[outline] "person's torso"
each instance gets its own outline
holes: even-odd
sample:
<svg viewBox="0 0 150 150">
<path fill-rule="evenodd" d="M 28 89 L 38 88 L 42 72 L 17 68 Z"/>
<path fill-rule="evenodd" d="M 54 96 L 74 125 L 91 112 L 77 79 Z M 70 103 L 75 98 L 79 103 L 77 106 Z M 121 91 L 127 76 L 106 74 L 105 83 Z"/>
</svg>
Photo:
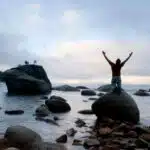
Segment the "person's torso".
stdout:
<svg viewBox="0 0 150 150">
<path fill-rule="evenodd" d="M 112 72 L 112 76 L 120 76 L 121 74 L 121 65 L 117 65 L 115 64 L 111 66 Z"/>
</svg>

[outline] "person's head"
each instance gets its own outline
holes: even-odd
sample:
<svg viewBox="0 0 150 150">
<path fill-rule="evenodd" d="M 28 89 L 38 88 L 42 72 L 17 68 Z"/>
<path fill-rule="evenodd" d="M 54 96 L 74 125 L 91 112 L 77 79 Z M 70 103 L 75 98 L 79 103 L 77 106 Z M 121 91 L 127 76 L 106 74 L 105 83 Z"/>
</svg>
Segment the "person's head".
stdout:
<svg viewBox="0 0 150 150">
<path fill-rule="evenodd" d="M 121 64 L 121 60 L 118 58 L 116 61 L 116 65 L 120 65 Z"/>
</svg>

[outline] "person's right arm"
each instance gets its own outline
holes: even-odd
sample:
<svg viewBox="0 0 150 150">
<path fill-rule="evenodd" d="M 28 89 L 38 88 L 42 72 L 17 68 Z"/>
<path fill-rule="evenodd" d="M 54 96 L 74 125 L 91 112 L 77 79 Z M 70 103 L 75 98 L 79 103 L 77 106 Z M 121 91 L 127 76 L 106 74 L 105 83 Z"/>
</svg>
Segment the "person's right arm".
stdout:
<svg viewBox="0 0 150 150">
<path fill-rule="evenodd" d="M 131 52 L 127 58 L 121 63 L 121 66 L 125 66 L 123 65 L 128 61 L 131 56 L 132 56 L 133 52 Z"/>
<path fill-rule="evenodd" d="M 115 64 L 110 60 L 108 58 L 106 55 L 106 54 L 103 50 L 102 52 L 105 58 L 110 65 L 111 65 Z"/>
</svg>

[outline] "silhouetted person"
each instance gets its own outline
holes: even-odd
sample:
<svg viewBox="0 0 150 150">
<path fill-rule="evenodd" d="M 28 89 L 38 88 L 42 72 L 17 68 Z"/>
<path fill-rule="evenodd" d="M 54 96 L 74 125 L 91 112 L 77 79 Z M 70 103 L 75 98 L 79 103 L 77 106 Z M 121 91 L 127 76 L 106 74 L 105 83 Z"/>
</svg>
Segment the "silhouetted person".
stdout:
<svg viewBox="0 0 150 150">
<path fill-rule="evenodd" d="M 119 58 L 116 60 L 116 63 L 114 63 L 108 59 L 105 52 L 103 50 L 102 52 L 103 54 L 106 60 L 107 60 L 111 67 L 112 73 L 112 78 L 111 83 L 114 89 L 118 88 L 117 89 L 120 93 L 121 91 L 121 69 L 124 65 L 129 59 L 132 55 L 133 53 L 132 51 L 127 58 L 122 62 L 121 61 Z"/>
</svg>

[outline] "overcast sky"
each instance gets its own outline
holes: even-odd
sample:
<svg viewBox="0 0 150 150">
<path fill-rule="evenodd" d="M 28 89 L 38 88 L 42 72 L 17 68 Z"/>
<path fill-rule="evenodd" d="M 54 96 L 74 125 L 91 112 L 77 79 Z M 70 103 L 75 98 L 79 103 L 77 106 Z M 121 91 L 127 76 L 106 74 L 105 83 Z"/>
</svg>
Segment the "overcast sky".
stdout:
<svg viewBox="0 0 150 150">
<path fill-rule="evenodd" d="M 0 0 L 0 69 L 3 70 L 24 63 L 24 60 L 28 60 L 32 63 L 34 59 L 45 68 L 52 83 L 75 83 L 79 84 L 90 83 L 109 83 L 111 78 L 111 72 L 110 67 L 103 57 L 101 51 L 104 50 L 110 59 L 114 61 L 119 57 L 122 61 L 127 57 L 132 50 L 133 52 L 133 56 L 124 67 L 122 71 L 122 77 L 123 83 L 139 84 L 143 83 L 150 84 L 150 69 L 149 65 L 150 61 L 150 22 L 149 18 L 150 14 L 150 1 L 148 0 L 103 0 Z"/>
</svg>

